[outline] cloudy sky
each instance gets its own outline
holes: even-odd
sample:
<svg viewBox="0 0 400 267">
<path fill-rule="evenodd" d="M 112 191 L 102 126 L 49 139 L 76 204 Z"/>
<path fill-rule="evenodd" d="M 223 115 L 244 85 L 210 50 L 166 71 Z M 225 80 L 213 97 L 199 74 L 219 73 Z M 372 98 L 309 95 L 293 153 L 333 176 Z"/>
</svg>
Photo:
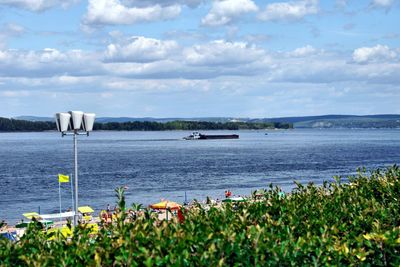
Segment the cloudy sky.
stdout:
<svg viewBox="0 0 400 267">
<path fill-rule="evenodd" d="M 0 0 L 0 116 L 7 117 L 22 115 L 52 116 L 57 111 L 80 110 L 96 113 L 100 116 L 202 117 L 207 116 L 261 117 L 332 114 L 359 114 L 400 113 L 400 0 L 338 0 L 334 1 L 302 0 L 285 1 L 235 0 Z"/>
</svg>

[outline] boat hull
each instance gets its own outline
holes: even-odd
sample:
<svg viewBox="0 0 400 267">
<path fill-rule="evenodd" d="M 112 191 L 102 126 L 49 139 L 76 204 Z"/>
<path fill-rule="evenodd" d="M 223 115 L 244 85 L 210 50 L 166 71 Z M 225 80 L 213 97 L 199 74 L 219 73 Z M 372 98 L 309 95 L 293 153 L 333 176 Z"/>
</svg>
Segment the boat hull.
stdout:
<svg viewBox="0 0 400 267">
<path fill-rule="evenodd" d="M 192 132 L 194 133 L 182 139 L 189 140 L 199 140 L 216 139 L 238 139 L 239 137 L 240 136 L 236 134 L 224 135 L 212 135 L 202 134 L 198 132 Z"/>
<path fill-rule="evenodd" d="M 210 139 L 238 139 L 239 137 L 240 136 L 235 134 L 229 135 L 207 135 L 201 134 L 199 139 L 201 140 Z"/>
</svg>

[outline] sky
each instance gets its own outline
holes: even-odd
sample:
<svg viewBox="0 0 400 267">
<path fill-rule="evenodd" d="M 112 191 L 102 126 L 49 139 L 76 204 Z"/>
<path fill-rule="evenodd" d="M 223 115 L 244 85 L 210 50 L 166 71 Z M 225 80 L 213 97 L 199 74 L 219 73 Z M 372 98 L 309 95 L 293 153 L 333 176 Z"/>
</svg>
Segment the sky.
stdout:
<svg viewBox="0 0 400 267">
<path fill-rule="evenodd" d="M 329 1 L 307 0 L 280 1 L 240 0 L 0 0 L 0 117 L 10 117 L 23 115 L 50 116 L 57 112 L 76 110 L 95 113 L 99 116 L 160 117 L 249 117 L 253 118 L 334 114 L 400 114 L 400 0 L 336 0 Z"/>
</svg>

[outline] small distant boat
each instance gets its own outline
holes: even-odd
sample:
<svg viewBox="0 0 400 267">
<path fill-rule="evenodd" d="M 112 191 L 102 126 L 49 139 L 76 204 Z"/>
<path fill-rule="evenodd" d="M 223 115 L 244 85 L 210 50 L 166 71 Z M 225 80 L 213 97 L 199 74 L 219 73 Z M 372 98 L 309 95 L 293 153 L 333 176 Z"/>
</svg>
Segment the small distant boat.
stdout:
<svg viewBox="0 0 400 267">
<path fill-rule="evenodd" d="M 198 140 L 215 139 L 238 139 L 239 137 L 240 136 L 236 134 L 228 135 L 210 135 L 202 134 L 198 132 L 193 132 L 192 134 L 188 136 L 183 138 L 183 139 L 188 140 Z"/>
</svg>

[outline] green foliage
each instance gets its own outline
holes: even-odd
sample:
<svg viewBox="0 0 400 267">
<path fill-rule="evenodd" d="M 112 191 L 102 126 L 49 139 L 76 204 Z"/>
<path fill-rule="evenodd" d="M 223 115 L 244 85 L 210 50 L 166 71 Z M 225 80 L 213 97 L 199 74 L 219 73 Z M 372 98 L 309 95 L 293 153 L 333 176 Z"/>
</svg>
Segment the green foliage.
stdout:
<svg viewBox="0 0 400 267">
<path fill-rule="evenodd" d="M 74 230 L 74 236 L 69 240 L 61 236 L 52 241 L 47 241 L 48 237 L 38 224 L 30 226 L 25 236 L 18 243 L 12 243 L 6 240 L 0 240 L 0 266 L 52 266 L 56 265 L 71 266 L 230 266 L 307 266 L 311 265 L 372 266 L 390 265 L 399 266 L 400 259 L 400 167 L 394 166 L 384 171 L 377 170 L 368 175 L 361 171 L 346 184 L 338 178 L 334 183 L 325 183 L 321 186 L 298 184 L 291 194 L 283 194 L 279 188 L 272 186 L 256 195 L 265 194 L 260 200 L 238 203 L 227 203 L 219 207 L 211 205 L 206 210 L 199 205 L 184 212 L 185 220 L 182 224 L 174 219 L 168 222 L 159 222 L 154 214 L 147 210 L 133 222 L 128 219 L 122 213 L 118 214 L 115 223 L 104 226 L 97 235 L 91 236 L 83 224 Z M 125 202 L 122 189 L 117 189 L 118 203 L 121 211 L 125 209 Z"/>
</svg>

